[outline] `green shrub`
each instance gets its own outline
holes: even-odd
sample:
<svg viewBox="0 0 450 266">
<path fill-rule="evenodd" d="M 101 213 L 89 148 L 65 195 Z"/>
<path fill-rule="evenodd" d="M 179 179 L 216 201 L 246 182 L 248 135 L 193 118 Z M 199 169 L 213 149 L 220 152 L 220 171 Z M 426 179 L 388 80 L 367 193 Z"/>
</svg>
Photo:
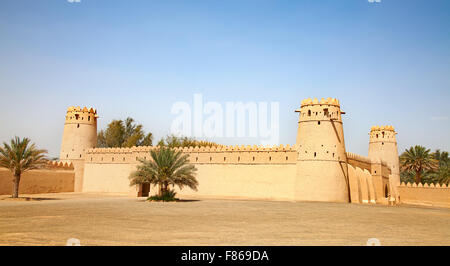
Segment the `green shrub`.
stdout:
<svg viewBox="0 0 450 266">
<path fill-rule="evenodd" d="M 176 196 L 176 192 L 173 190 L 166 190 L 162 195 L 162 196 L 157 195 L 151 196 L 146 199 L 149 201 L 160 201 L 167 202 L 174 201 L 178 201 L 179 199 L 174 196 Z"/>
</svg>

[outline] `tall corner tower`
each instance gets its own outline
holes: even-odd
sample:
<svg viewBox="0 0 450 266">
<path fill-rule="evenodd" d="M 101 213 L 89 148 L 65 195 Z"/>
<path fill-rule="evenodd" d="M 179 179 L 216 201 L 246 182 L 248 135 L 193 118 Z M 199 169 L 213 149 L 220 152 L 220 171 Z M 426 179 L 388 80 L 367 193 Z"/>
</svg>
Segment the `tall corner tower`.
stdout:
<svg viewBox="0 0 450 266">
<path fill-rule="evenodd" d="M 96 110 L 92 108 L 69 107 L 66 114 L 63 134 L 60 155 L 60 160 L 63 162 L 73 162 L 75 173 L 75 178 L 74 191 L 78 192 L 82 190 L 82 184 L 84 168 L 84 161 L 85 151 L 91 148 L 95 148 L 97 144 L 97 120 L 98 116 Z"/>
<path fill-rule="evenodd" d="M 346 113 L 341 111 L 339 101 L 331 98 L 323 99 L 319 102 L 316 98 L 314 100 L 308 99 L 302 101 L 300 109 L 295 111 L 299 113 L 298 131 L 297 134 L 296 145 L 298 154 L 297 163 L 297 169 L 295 189 L 295 200 L 306 201 L 349 202 L 348 170 L 342 119 L 341 115 Z"/>
<path fill-rule="evenodd" d="M 391 169 L 391 174 L 392 178 L 390 178 L 391 191 L 395 192 L 397 191 L 396 187 L 400 185 L 400 177 L 399 162 L 398 149 L 396 137 L 397 133 L 395 131 L 393 126 L 373 126 L 369 134 L 370 136 L 368 157 L 371 159 L 381 159 L 387 162 L 388 165 Z"/>
</svg>

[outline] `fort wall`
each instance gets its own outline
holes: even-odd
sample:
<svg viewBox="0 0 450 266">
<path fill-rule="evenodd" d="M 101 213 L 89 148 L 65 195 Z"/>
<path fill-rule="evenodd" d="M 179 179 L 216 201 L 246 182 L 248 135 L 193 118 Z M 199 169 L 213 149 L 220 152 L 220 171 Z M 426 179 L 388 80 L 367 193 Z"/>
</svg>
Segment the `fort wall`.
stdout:
<svg viewBox="0 0 450 266">
<path fill-rule="evenodd" d="M 424 184 L 426 185 L 421 184 L 417 185 L 416 183 L 406 183 L 402 182 L 398 189 L 400 196 L 400 202 L 406 204 L 424 205 L 429 206 L 446 207 L 450 207 L 450 188 L 444 184 L 442 186 L 438 184 L 437 185 L 431 184 L 432 185 Z"/>
<path fill-rule="evenodd" d="M 347 153 L 349 177 L 350 201 L 353 203 L 369 203 L 388 204 L 389 202 L 388 196 L 390 194 L 389 177 L 391 173 L 388 163 L 380 160 L 371 160 L 370 158 L 352 153 Z"/>
<path fill-rule="evenodd" d="M 188 188 L 178 191 L 180 196 L 227 198 L 263 199 L 280 200 L 293 200 L 293 185 L 295 181 L 295 166 L 297 158 L 297 152 L 293 147 L 280 145 L 275 147 L 247 146 L 190 147 L 174 149 L 189 155 L 189 161 L 197 167 L 196 177 L 199 183 L 198 191 L 194 191 Z M 119 148 L 107 148 L 89 149 L 86 154 L 86 158 L 83 185 L 83 192 L 111 192 L 137 195 L 138 188 L 129 186 L 128 176 L 135 170 L 140 158 L 150 160 L 150 151 L 158 147 L 145 147 Z"/>
<path fill-rule="evenodd" d="M 74 179 L 75 175 L 73 167 L 68 164 L 52 162 L 44 169 L 34 170 L 28 171 L 22 174 L 19 189 L 19 194 L 35 194 L 46 193 L 69 192 L 74 192 Z M 5 168 L 0 168 L 0 195 L 8 195 L 12 194 L 13 184 L 13 180 L 14 178 L 11 172 Z"/>
</svg>

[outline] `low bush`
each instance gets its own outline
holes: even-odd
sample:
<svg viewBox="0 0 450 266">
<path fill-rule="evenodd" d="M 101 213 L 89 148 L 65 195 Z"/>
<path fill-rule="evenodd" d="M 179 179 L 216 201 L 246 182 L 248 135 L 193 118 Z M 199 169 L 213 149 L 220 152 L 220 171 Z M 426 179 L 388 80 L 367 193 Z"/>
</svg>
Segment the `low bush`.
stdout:
<svg viewBox="0 0 450 266">
<path fill-rule="evenodd" d="M 149 201 L 161 201 L 165 202 L 178 201 L 179 199 L 174 196 L 176 196 L 176 192 L 173 190 L 167 190 L 169 191 L 165 191 L 161 196 L 157 195 L 151 196 L 146 199 Z"/>
</svg>

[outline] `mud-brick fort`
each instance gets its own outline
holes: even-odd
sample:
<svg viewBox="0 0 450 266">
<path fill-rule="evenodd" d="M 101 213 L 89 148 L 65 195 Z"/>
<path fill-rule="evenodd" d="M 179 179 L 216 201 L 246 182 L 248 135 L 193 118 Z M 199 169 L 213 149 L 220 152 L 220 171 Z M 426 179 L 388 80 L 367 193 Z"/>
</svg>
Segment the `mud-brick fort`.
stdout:
<svg viewBox="0 0 450 266">
<path fill-rule="evenodd" d="M 190 162 L 197 167 L 198 192 L 187 188 L 177 192 L 180 197 L 253 199 L 270 200 L 303 201 L 346 202 L 368 204 L 388 204 L 411 203 L 450 207 L 450 189 L 446 186 L 432 185 L 400 184 L 399 162 L 396 133 L 392 126 L 375 126 L 371 128 L 369 135 L 368 157 L 357 155 L 346 151 L 342 117 L 346 113 L 341 110 L 339 100 L 330 98 L 303 100 L 299 109 L 295 110 L 298 114 L 298 128 L 295 146 L 283 145 L 273 147 L 251 146 L 229 146 L 177 148 L 189 156 Z M 153 146 L 125 148 L 96 148 L 97 140 L 97 111 L 92 108 L 69 107 L 66 114 L 60 154 L 60 162 L 52 162 L 46 171 L 53 172 L 56 168 L 72 174 L 73 192 L 90 192 L 121 193 L 133 196 L 146 196 L 157 191 L 148 185 L 130 187 L 128 177 L 136 168 L 139 158 L 151 159 L 150 150 L 158 148 Z M 60 184 L 68 180 L 58 180 Z"/>
</svg>

